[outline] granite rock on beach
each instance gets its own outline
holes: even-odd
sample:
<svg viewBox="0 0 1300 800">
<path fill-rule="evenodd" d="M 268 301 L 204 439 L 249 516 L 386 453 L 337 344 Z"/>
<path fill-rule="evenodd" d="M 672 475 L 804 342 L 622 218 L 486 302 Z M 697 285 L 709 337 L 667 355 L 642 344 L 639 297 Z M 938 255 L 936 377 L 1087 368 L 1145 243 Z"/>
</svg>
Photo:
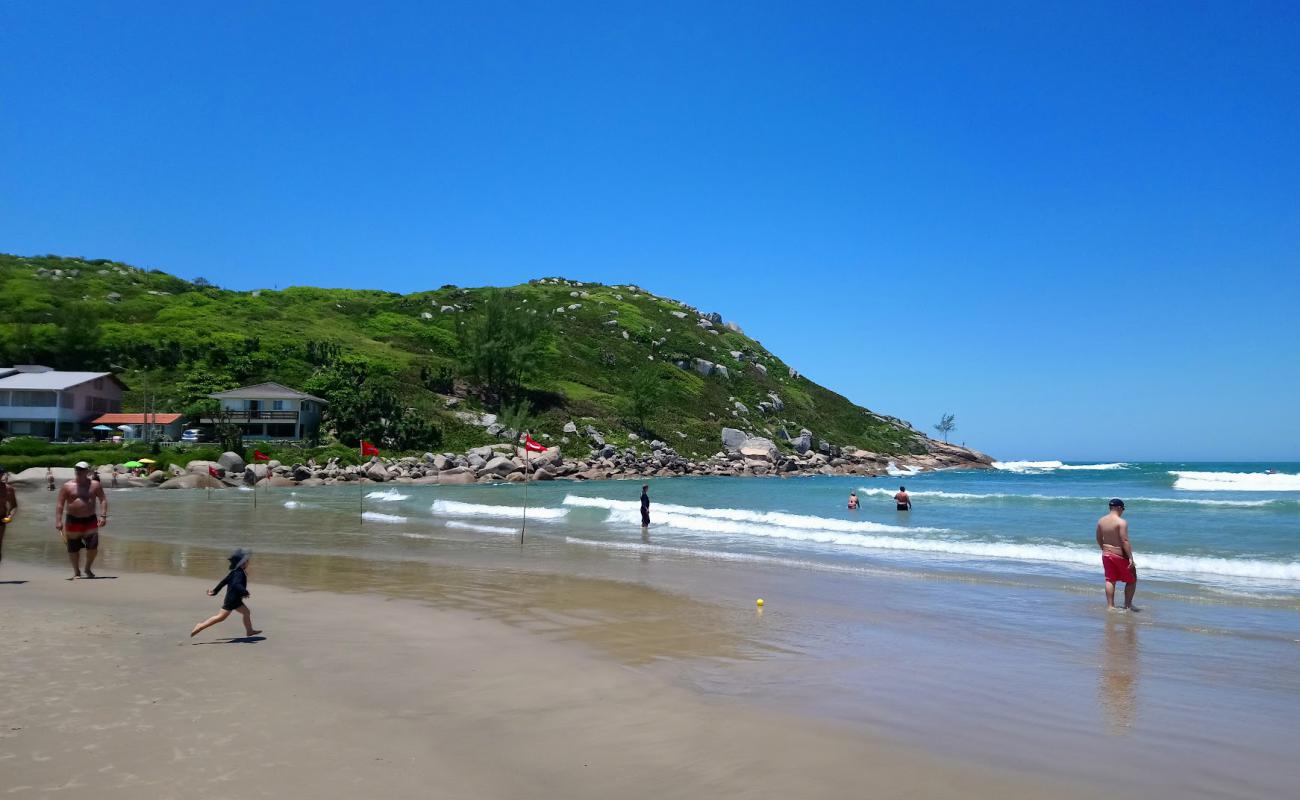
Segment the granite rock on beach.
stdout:
<svg viewBox="0 0 1300 800">
<path fill-rule="evenodd" d="M 911 471 L 991 468 L 993 458 L 967 447 L 926 439 L 926 453 L 902 455 L 879 453 L 823 442 L 813 449 L 811 432 L 804 429 L 790 443 L 793 451 L 781 449 L 773 440 L 734 428 L 721 428 L 721 450 L 706 459 L 691 459 L 678 454 L 672 446 L 659 440 L 621 448 L 607 442 L 593 427 L 585 433 L 592 450 L 586 458 L 566 457 L 558 446 L 526 457 L 524 449 L 505 443 L 474 448 L 466 453 L 444 453 L 394 458 L 374 457 L 359 465 L 342 465 L 334 458 L 322 464 L 310 459 L 302 463 L 285 464 L 275 461 L 247 465 L 237 453 L 226 452 L 216 461 L 192 461 L 167 473 L 156 471 L 145 478 L 118 476 L 118 487 L 141 487 L 214 489 L 266 483 L 273 486 L 324 485 L 362 481 L 383 483 L 462 484 L 567 479 L 571 480 L 663 478 L 682 476 L 754 477 L 828 475 L 884 476 L 894 467 Z M 33 467 L 11 476 L 11 482 L 18 488 L 42 486 L 47 482 L 45 468 Z M 56 482 L 73 478 L 72 469 L 54 468 Z M 112 478 L 112 466 L 100 466 L 101 478 Z"/>
</svg>

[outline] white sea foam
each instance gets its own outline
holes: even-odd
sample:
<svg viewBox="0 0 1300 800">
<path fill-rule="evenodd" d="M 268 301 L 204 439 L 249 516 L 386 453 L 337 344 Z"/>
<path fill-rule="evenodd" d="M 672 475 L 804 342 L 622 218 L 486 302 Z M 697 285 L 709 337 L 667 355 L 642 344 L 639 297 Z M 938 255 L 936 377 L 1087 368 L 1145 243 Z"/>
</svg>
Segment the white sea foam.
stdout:
<svg viewBox="0 0 1300 800">
<path fill-rule="evenodd" d="M 362 515 L 362 519 L 368 521 L 395 524 L 405 523 L 407 519 L 406 517 L 370 511 L 365 511 Z"/>
<path fill-rule="evenodd" d="M 1300 474 L 1252 472 L 1250 473 L 1226 472 L 1172 471 L 1168 473 L 1175 477 L 1174 488 L 1178 490 L 1211 492 L 1220 491 L 1253 492 L 1291 492 L 1300 491 Z"/>
<path fill-rule="evenodd" d="M 928 498 L 941 500 L 976 501 L 1028 500 L 1033 501 L 1096 503 L 1105 504 L 1110 498 L 1056 495 L 1006 493 L 970 493 L 921 490 L 908 492 L 913 498 Z M 1285 500 L 1238 500 L 1178 498 L 1128 497 L 1126 503 L 1143 503 L 1214 506 L 1247 508 L 1252 507 L 1287 506 L 1296 505 L 1295 501 Z M 893 497 L 895 490 L 878 487 L 860 487 L 857 492 L 862 496 Z"/>
<path fill-rule="evenodd" d="M 366 499 L 382 502 L 396 502 L 408 499 L 409 495 L 401 494 L 397 489 L 391 489 L 380 491 L 371 491 L 365 495 Z"/>
<path fill-rule="evenodd" d="M 681 530 L 731 534 L 898 552 L 918 552 L 977 559 L 1044 562 L 1075 568 L 1100 569 L 1100 554 L 1093 548 L 1030 543 L 994 542 L 922 537 L 908 538 L 896 536 L 802 530 L 754 525 L 682 515 L 659 513 L 659 525 Z M 1221 577 L 1300 581 L 1300 562 L 1278 562 L 1259 560 L 1144 553 L 1139 555 L 1138 565 L 1145 573 L 1154 572 L 1175 575 L 1211 575 Z M 616 510 L 610 514 L 611 521 L 632 523 L 637 520 L 631 512 Z"/>
<path fill-rule="evenodd" d="M 994 461 L 992 465 L 995 469 L 1016 473 L 1026 473 L 1030 474 L 1050 472 L 1058 470 L 1067 471 L 1106 471 L 1127 469 L 1129 464 L 1124 462 L 1070 465 L 1058 460 L 1030 461 Z"/>
<path fill-rule="evenodd" d="M 995 469 L 1018 473 L 1041 472 L 1051 471 L 1061 467 L 1065 464 L 1057 459 L 1049 461 L 1011 461 L 1005 462 L 995 461 L 991 464 Z"/>
<path fill-rule="evenodd" d="M 520 506 L 477 504 L 446 500 L 436 500 L 431 507 L 433 513 L 452 516 L 467 517 L 522 518 L 525 510 Z M 527 509 L 527 518 L 531 520 L 552 520 L 564 517 L 569 511 L 565 508 L 536 507 Z"/>
<path fill-rule="evenodd" d="M 668 504 L 658 504 L 652 507 L 652 516 L 665 514 L 746 525 L 778 526 L 784 528 L 833 531 L 852 533 L 896 532 L 900 533 L 942 532 L 943 529 L 934 528 L 898 526 L 872 522 L 775 512 L 752 511 L 744 509 L 699 507 Z M 616 512 L 625 513 L 636 512 L 639 524 L 639 501 L 621 500 L 573 495 L 566 495 L 563 502 L 567 506 L 601 508 Z"/>
<path fill-rule="evenodd" d="M 513 535 L 519 533 L 518 528 L 500 526 L 486 525 L 452 520 L 445 523 L 445 527 L 456 529 L 470 530 L 479 532 L 496 534 Z"/>
<path fill-rule="evenodd" d="M 300 507 L 299 501 L 289 500 L 284 502 L 283 506 L 288 509 L 292 509 Z"/>
<path fill-rule="evenodd" d="M 909 466 L 900 468 L 895 462 L 891 460 L 886 464 L 886 471 L 888 475 L 898 477 L 907 477 L 915 475 L 922 471 L 918 468 Z"/>
</svg>

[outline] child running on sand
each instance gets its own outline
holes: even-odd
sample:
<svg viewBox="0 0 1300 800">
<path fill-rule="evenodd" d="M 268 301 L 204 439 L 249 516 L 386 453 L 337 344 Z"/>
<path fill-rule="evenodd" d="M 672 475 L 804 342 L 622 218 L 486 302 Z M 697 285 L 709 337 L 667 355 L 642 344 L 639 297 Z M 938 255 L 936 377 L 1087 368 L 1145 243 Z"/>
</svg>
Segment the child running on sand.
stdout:
<svg viewBox="0 0 1300 800">
<path fill-rule="evenodd" d="M 238 611 L 242 616 L 247 637 L 258 635 L 262 631 L 253 629 L 251 621 L 251 611 L 244 603 L 244 599 L 248 597 L 246 568 L 251 558 L 251 550 L 239 548 L 229 556 L 230 572 L 212 589 L 207 591 L 207 596 L 215 596 L 217 592 L 226 586 L 226 594 L 220 612 L 195 626 L 190 635 L 192 637 L 205 629 L 223 621 L 234 611 Z"/>
</svg>

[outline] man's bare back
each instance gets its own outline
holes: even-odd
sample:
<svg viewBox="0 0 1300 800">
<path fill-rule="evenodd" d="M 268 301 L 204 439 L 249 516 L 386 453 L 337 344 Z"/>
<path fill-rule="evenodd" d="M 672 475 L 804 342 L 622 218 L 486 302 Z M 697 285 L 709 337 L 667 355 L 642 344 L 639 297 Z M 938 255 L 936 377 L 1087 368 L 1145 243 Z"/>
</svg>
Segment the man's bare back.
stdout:
<svg viewBox="0 0 1300 800">
<path fill-rule="evenodd" d="M 1108 514 L 1099 519 L 1096 532 L 1098 544 L 1104 552 L 1110 552 L 1128 559 L 1132 559 L 1128 541 L 1128 523 L 1123 518 L 1113 514 Z"/>
<path fill-rule="evenodd" d="M 1122 500 L 1113 498 L 1110 502 L 1110 512 L 1098 520 L 1096 528 L 1096 541 L 1102 553 L 1107 605 L 1109 609 L 1114 609 L 1115 583 L 1125 583 L 1124 609 L 1136 611 L 1133 602 L 1137 579 L 1134 559 L 1129 537 L 1127 521 L 1123 518 L 1125 507 Z"/>
</svg>

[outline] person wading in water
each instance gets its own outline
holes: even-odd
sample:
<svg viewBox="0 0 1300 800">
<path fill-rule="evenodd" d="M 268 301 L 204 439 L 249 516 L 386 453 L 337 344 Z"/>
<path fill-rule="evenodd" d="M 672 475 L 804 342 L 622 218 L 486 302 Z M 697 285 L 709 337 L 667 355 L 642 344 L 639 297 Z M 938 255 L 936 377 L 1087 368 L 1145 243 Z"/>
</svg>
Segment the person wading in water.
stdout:
<svg viewBox="0 0 1300 800">
<path fill-rule="evenodd" d="M 83 571 L 80 565 L 80 552 L 83 548 L 87 551 L 84 578 L 95 578 L 92 566 L 97 555 L 99 540 L 98 530 L 108 522 L 108 502 L 101 483 L 90 479 L 91 467 L 86 461 L 75 464 L 75 478 L 65 483 L 58 493 L 55 511 L 55 526 L 64 540 L 74 573 L 70 580 L 83 577 Z M 97 507 L 101 504 L 102 511 L 97 514 Z"/>
</svg>

